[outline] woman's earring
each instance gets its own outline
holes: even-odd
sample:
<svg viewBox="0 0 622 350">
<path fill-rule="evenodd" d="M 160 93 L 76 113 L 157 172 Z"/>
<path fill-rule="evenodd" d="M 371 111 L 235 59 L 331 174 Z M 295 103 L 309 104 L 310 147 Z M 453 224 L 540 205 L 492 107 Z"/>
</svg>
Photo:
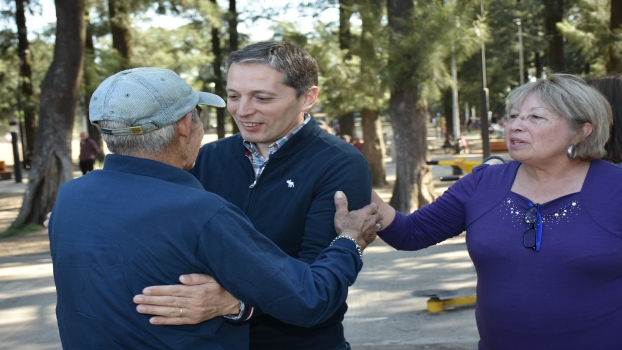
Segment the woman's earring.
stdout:
<svg viewBox="0 0 622 350">
<path fill-rule="evenodd" d="M 575 146 L 576 145 L 572 144 L 568 147 L 567 151 L 567 155 L 570 160 L 573 161 L 575 160 L 577 156 L 575 152 L 576 150 Z"/>
</svg>

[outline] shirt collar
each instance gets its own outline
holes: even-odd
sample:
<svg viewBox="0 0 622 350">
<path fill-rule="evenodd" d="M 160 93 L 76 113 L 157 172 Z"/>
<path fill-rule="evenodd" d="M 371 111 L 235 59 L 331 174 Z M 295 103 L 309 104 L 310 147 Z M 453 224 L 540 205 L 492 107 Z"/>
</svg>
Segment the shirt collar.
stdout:
<svg viewBox="0 0 622 350">
<path fill-rule="evenodd" d="M 200 182 L 192 175 L 188 172 L 180 168 L 169 165 L 161 162 L 148 159 L 114 154 L 109 154 L 105 156 L 103 171 L 116 171 L 135 174 L 159 179 L 165 181 L 197 189 L 204 189 Z"/>
</svg>

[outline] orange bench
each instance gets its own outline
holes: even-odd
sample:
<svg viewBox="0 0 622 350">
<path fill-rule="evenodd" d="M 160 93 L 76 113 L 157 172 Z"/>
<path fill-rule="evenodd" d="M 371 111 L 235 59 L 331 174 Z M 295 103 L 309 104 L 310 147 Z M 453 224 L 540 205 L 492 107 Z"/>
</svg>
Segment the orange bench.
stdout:
<svg viewBox="0 0 622 350">
<path fill-rule="evenodd" d="M 495 139 L 491 139 L 490 142 L 490 148 L 491 152 L 501 152 L 508 151 L 508 149 L 506 143 L 504 139 L 497 140 Z"/>
<path fill-rule="evenodd" d="M 12 177 L 13 172 L 9 170 L 7 170 L 5 161 L 0 161 L 0 180 L 4 180 L 11 179 Z"/>
</svg>

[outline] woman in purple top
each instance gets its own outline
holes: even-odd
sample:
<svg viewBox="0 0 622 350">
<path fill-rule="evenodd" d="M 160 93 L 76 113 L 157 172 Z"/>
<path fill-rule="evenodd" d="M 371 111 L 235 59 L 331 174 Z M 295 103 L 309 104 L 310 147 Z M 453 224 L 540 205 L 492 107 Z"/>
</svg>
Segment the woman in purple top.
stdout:
<svg viewBox="0 0 622 350">
<path fill-rule="evenodd" d="M 579 78 L 565 74 L 551 74 L 547 78 L 526 84 L 512 91 L 507 99 L 508 121 L 504 132 L 510 155 L 515 161 L 501 165 L 479 167 L 456 183 L 434 202 L 406 216 L 394 210 L 374 193 L 373 198 L 384 218 L 379 236 L 390 245 L 401 250 L 416 250 L 428 247 L 466 231 L 467 248 L 476 268 L 478 278 L 476 316 L 480 338 L 479 349 L 622 349 L 622 169 L 602 160 L 612 121 L 611 110 L 605 98 Z"/>
</svg>

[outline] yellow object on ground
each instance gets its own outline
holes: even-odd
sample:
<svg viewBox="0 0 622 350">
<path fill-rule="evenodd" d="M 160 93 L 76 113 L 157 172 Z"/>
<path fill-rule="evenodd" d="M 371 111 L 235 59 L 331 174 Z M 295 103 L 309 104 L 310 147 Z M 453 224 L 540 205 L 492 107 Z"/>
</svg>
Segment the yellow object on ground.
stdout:
<svg viewBox="0 0 622 350">
<path fill-rule="evenodd" d="M 430 161 L 426 163 L 429 165 L 438 165 L 457 166 L 467 174 L 471 173 L 473 168 L 483 163 L 481 160 L 468 160 L 464 158 L 456 158 L 452 160 L 446 160 Z"/>
<path fill-rule="evenodd" d="M 437 297 L 430 298 L 427 302 L 428 311 L 432 313 L 439 313 L 445 311 L 446 308 L 456 306 L 461 306 L 476 303 L 476 294 L 468 297 L 461 297 L 445 299 L 441 299 Z"/>
</svg>

